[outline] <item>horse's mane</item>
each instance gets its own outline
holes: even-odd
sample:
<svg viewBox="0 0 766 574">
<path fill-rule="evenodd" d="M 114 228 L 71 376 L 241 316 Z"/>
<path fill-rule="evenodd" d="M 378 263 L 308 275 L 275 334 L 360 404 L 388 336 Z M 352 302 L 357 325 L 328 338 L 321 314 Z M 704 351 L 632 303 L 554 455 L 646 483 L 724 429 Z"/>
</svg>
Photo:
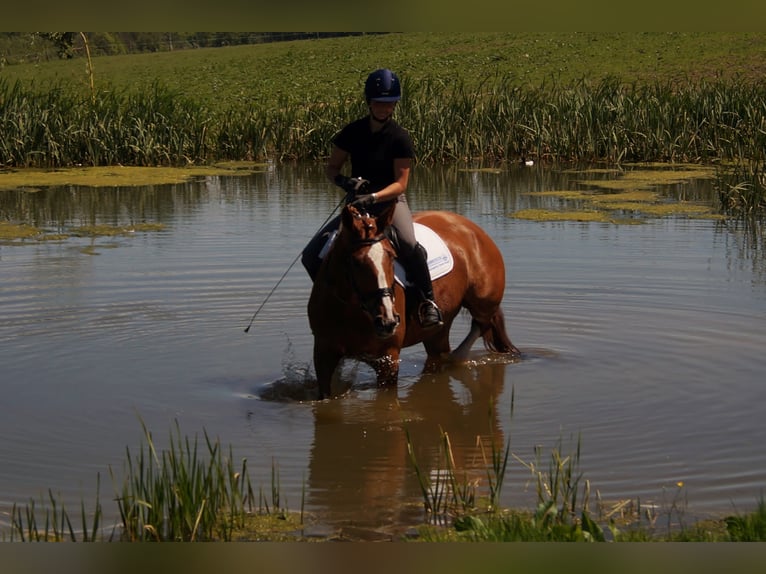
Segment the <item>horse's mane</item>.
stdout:
<svg viewBox="0 0 766 574">
<path fill-rule="evenodd" d="M 341 232 L 346 231 L 352 242 L 367 242 L 379 240 L 381 235 L 390 223 L 393 212 L 393 207 L 378 215 L 373 215 L 349 205 L 344 208 L 341 220 Z"/>
</svg>

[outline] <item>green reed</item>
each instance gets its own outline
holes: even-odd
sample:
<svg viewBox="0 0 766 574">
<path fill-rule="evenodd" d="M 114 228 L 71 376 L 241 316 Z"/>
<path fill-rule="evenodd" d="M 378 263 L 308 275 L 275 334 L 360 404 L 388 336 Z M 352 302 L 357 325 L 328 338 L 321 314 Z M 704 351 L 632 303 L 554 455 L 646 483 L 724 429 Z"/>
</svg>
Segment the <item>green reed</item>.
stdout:
<svg viewBox="0 0 766 574">
<path fill-rule="evenodd" d="M 421 529 L 421 540 L 514 541 L 604 541 L 608 531 L 614 541 L 766 541 L 766 503 L 762 497 L 755 512 L 732 515 L 722 520 L 685 525 L 686 492 L 682 483 L 675 485 L 669 502 L 664 498 L 658 513 L 651 506 L 646 510 L 649 528 L 640 523 L 618 528 L 610 514 L 592 518 L 589 508 L 590 485 L 580 471 L 580 439 L 573 453 L 564 455 L 561 442 L 551 450 L 547 465 L 542 462 L 542 449 L 536 449 L 535 462 L 526 462 L 509 452 L 510 438 L 502 448 L 495 439 L 489 441 L 490 458 L 481 439 L 478 443 L 488 481 L 486 497 L 482 492 L 479 479 L 457 466 L 449 436 L 443 432 L 436 472 L 428 474 L 416 461 L 414 443 L 406 430 L 408 452 L 420 485 L 430 525 Z M 43 542 L 260 540 L 265 538 L 290 539 L 268 525 L 253 520 L 257 515 L 276 518 L 291 530 L 304 523 L 305 485 L 302 493 L 299 523 L 291 522 L 281 496 L 279 465 L 272 461 L 270 491 L 259 490 L 257 498 L 250 481 L 246 461 L 235 465 L 230 446 L 226 455 L 219 442 L 204 432 L 204 445 L 181 434 L 177 421 L 174 432 L 170 434 L 169 449 L 158 450 L 149 430 L 142 424 L 145 442 L 134 455 L 128 450 L 121 477 L 110 467 L 120 522 L 105 527 L 100 497 L 100 474 L 97 479 L 95 507 L 90 511 L 82 501 L 78 516 L 69 512 L 49 488 L 46 497 L 11 507 L 9 531 L 0 533 L 0 541 Z M 500 508 L 499 499 L 510 456 L 530 472 L 536 485 L 537 503 L 532 512 Z M 667 516 L 667 534 L 658 534 L 654 527 L 661 515 Z"/>
<path fill-rule="evenodd" d="M 226 452 L 218 440 L 214 440 L 205 432 L 202 440 L 182 435 L 178 423 L 170 434 L 168 449 L 158 449 L 151 433 L 142 422 L 144 439 L 136 453 L 127 448 L 122 475 L 110 466 L 109 471 L 113 482 L 119 522 L 107 528 L 102 527 L 104 513 L 100 501 L 100 475 L 97 484 L 95 509 L 89 512 L 83 502 L 78 516 L 72 515 L 49 489 L 47 499 L 37 501 L 32 499 L 25 505 L 14 505 L 11 511 L 9 532 L 0 536 L 2 540 L 31 542 L 60 541 L 188 541 L 231 540 L 236 536 L 258 536 L 263 525 L 254 519 L 259 516 L 287 520 L 288 511 L 282 499 L 278 467 L 273 462 L 270 491 L 266 496 L 262 489 L 256 494 L 252 486 L 246 459 L 236 464 L 230 446 Z M 301 518 L 302 522 L 304 500 L 301 500 Z"/>
<path fill-rule="evenodd" d="M 762 161 L 766 144 L 766 81 L 731 80 L 630 84 L 608 77 L 592 83 L 584 79 L 566 84 L 550 81 L 535 87 L 519 85 L 511 76 L 497 75 L 485 78 L 478 87 L 458 81 L 447 82 L 425 77 L 404 80 L 405 95 L 397 112 L 398 120 L 412 131 L 421 162 L 466 161 L 505 162 L 523 156 L 561 160 L 708 162 L 742 159 Z M 177 165 L 227 159 L 317 160 L 327 155 L 330 137 L 346 122 L 364 113 L 364 103 L 334 94 L 307 100 L 295 94 L 230 103 L 217 108 L 195 102 L 193 95 L 172 90 L 157 83 L 139 92 L 102 87 L 94 99 L 59 85 L 45 89 L 26 87 L 0 79 L 0 163 L 7 166 L 126 165 Z"/>
<path fill-rule="evenodd" d="M 766 169 L 764 161 L 737 162 L 733 167 L 719 168 L 717 176 L 717 188 L 719 201 L 722 209 L 725 213 L 745 219 L 763 213 L 766 209 Z"/>
<path fill-rule="evenodd" d="M 243 527 L 246 513 L 253 508 L 254 494 L 249 478 L 245 459 L 239 467 L 235 465 L 231 450 L 225 455 L 219 441 L 213 441 L 205 431 L 204 436 L 205 450 L 201 450 L 197 437 L 192 441 L 182 436 L 176 422 L 176 435 L 170 434 L 170 448 L 158 453 L 150 432 L 143 426 L 146 443 L 134 454 L 127 450 L 125 477 L 116 492 L 123 538 L 132 541 L 167 541 L 229 540 L 234 529 Z"/>
<path fill-rule="evenodd" d="M 22 507 L 16 504 L 12 506 L 9 537 L 9 541 L 34 542 L 52 542 L 73 541 L 92 542 L 104 539 L 104 534 L 101 530 L 101 523 L 103 512 L 100 502 L 100 474 L 97 478 L 95 509 L 88 513 L 84 502 L 81 501 L 79 522 L 75 522 L 80 528 L 75 528 L 72 517 L 63 504 L 59 503 L 58 499 L 49 488 L 47 501 L 41 500 L 42 509 L 38 511 L 36 501 L 32 499 Z"/>
<path fill-rule="evenodd" d="M 580 454 L 580 443 L 571 455 L 563 455 L 560 444 L 551 450 L 547 470 L 543 469 L 540 458 L 541 450 L 536 450 L 536 461 L 528 463 L 513 455 L 515 459 L 530 471 L 536 484 L 537 500 L 533 513 L 501 509 L 499 502 L 499 495 L 505 479 L 510 454 L 510 440 L 502 447 L 494 440 L 490 441 L 488 458 L 482 439 L 477 442 L 484 460 L 487 479 L 486 497 L 480 497 L 479 480 L 470 480 L 468 472 L 456 468 L 447 433 L 442 433 L 442 446 L 437 466 L 440 470 L 427 475 L 415 458 L 411 437 L 407 434 L 408 453 L 421 488 L 429 525 L 450 526 L 447 530 L 428 527 L 422 529 L 421 534 L 425 540 L 446 540 L 450 539 L 496 541 L 604 541 L 604 530 L 591 516 L 589 505 L 590 485 L 587 480 L 582 483 L 582 474 L 579 470 Z"/>
<path fill-rule="evenodd" d="M 739 514 L 727 517 L 726 521 L 727 531 L 732 541 L 747 542 L 766 541 L 766 502 L 762 495 L 758 502 L 757 508 L 754 512 L 747 514 Z"/>
</svg>

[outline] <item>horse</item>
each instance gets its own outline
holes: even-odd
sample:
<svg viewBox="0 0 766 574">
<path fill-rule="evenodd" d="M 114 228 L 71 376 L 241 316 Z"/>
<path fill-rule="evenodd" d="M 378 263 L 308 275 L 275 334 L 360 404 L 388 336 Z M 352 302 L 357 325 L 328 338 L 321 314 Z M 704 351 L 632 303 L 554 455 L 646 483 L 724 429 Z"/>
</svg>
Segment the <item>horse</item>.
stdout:
<svg viewBox="0 0 766 574">
<path fill-rule="evenodd" d="M 413 216 L 414 222 L 435 231 L 449 249 L 452 269 L 441 277 L 433 279 L 434 297 L 443 314 L 443 325 L 426 329 L 420 327 L 413 305 L 407 306 L 406 288 L 395 276 L 396 251 L 389 230 L 395 204 L 378 214 L 372 215 L 347 204 L 343 209 L 336 238 L 325 254 L 312 288 L 307 307 L 309 323 L 314 338 L 313 357 L 319 400 L 330 397 L 332 377 L 343 358 L 352 358 L 370 365 L 376 373 L 376 382 L 379 387 L 395 387 L 398 381 L 400 349 L 422 342 L 427 354 L 425 369 L 432 369 L 442 361 L 464 362 L 473 344 L 482 336 L 487 351 L 505 354 L 514 359 L 522 355 L 507 335 L 501 304 L 505 287 L 505 266 L 501 252 L 488 234 L 472 221 L 456 213 L 445 211 L 422 211 Z M 450 348 L 449 333 L 454 319 L 463 307 L 471 314 L 471 327 L 465 338 L 454 351 Z"/>
</svg>

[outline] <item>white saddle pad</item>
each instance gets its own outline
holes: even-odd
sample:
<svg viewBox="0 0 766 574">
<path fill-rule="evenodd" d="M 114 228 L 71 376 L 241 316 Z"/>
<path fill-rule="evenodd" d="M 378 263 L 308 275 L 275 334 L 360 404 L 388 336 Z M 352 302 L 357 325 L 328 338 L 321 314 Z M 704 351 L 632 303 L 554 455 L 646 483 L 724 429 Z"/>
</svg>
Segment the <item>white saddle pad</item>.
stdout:
<svg viewBox="0 0 766 574">
<path fill-rule="evenodd" d="M 454 265 L 454 259 L 446 244 L 437 233 L 430 228 L 418 223 L 414 223 L 416 240 L 424 247 L 427 253 L 427 261 L 432 281 L 445 275 L 451 271 Z M 398 282 L 404 286 L 409 285 L 404 268 L 397 260 L 395 263 L 395 276 Z"/>
</svg>

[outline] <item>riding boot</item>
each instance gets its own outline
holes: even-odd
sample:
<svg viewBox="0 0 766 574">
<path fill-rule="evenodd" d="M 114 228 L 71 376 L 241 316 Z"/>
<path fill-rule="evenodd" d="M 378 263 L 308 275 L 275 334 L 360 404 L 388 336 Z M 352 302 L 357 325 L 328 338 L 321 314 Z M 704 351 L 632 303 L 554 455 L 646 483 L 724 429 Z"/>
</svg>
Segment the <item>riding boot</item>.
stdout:
<svg viewBox="0 0 766 574">
<path fill-rule="evenodd" d="M 414 284 L 420 300 L 418 308 L 418 317 L 421 327 L 425 328 L 429 328 L 443 325 L 443 317 L 441 312 L 434 300 L 434 296 L 431 278 L 427 263 L 427 254 L 425 249 L 418 243 L 416 245 L 412 255 L 409 259 L 407 270 Z"/>
</svg>

